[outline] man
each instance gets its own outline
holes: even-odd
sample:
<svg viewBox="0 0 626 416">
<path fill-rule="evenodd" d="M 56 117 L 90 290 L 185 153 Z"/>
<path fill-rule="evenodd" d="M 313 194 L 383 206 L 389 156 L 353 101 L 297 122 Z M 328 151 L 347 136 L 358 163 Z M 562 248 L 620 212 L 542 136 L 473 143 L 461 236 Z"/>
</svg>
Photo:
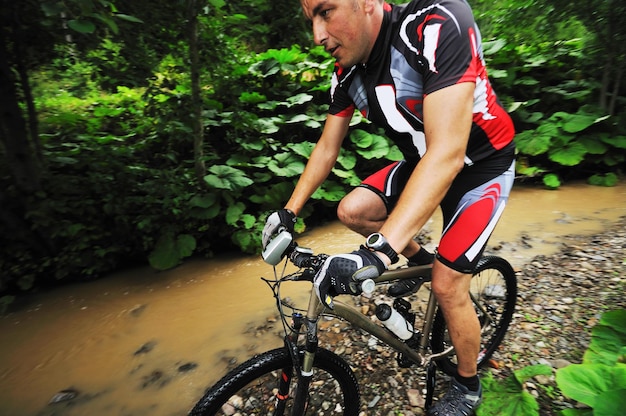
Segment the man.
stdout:
<svg viewBox="0 0 626 416">
<path fill-rule="evenodd" d="M 442 236 L 433 265 L 432 289 L 444 314 L 458 359 L 458 374 L 453 378 L 450 390 L 428 412 L 432 415 L 469 415 L 480 404 L 482 392 L 476 366 L 480 342 L 480 326 L 468 294 L 471 274 L 501 213 L 513 183 L 514 129 L 512 121 L 498 102 L 487 77 L 479 32 L 466 0 L 416 0 L 401 6 L 388 4 L 380 0 L 300 0 L 305 16 L 311 21 L 315 43 L 323 46 L 336 60 L 331 89 L 331 104 L 323 132 L 291 197 L 283 209 L 269 216 L 263 235 L 264 247 L 281 224 L 291 230 L 296 217 L 307 200 L 326 178 L 335 163 L 355 108 L 376 124 L 385 128 L 388 137 L 398 145 L 405 158 L 368 178 L 341 201 L 337 214 L 344 224 L 368 238 L 365 245 L 349 254 L 330 256 L 314 280 L 321 302 L 332 308 L 332 295 L 360 293 L 359 280 L 380 274 L 397 261 L 399 252 L 415 264 L 431 263 L 432 255 L 418 245 L 413 239 L 439 205 L 442 209 L 444 223 Z M 391 286 L 390 291 L 399 296 L 417 290 L 417 282 L 405 286 Z"/>
</svg>

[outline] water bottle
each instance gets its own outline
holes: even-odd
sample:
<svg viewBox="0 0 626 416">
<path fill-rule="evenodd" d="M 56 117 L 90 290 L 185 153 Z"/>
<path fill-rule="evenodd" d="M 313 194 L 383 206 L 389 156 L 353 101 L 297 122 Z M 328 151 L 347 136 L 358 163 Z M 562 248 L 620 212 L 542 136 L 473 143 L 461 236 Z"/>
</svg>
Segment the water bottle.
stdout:
<svg viewBox="0 0 626 416">
<path fill-rule="evenodd" d="M 411 339 L 414 334 L 414 328 L 397 310 L 386 304 L 379 304 L 376 309 L 376 316 L 383 324 L 383 325 L 401 339 L 405 341 Z"/>
</svg>

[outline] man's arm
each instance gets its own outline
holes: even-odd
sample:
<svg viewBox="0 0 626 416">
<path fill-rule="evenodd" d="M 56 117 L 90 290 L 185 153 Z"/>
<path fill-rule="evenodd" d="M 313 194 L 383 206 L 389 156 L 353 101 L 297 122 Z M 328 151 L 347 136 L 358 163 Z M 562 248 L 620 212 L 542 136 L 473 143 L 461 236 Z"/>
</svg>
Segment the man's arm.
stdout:
<svg viewBox="0 0 626 416">
<path fill-rule="evenodd" d="M 341 117 L 328 114 L 323 131 L 299 180 L 291 197 L 285 207 L 298 215 L 306 202 L 328 176 L 337 160 L 343 139 L 347 133 L 350 121 L 350 117 Z"/>
<path fill-rule="evenodd" d="M 434 92 L 425 97 L 423 105 L 424 130 L 426 139 L 427 150 L 413 172 L 396 206 L 380 230 L 397 253 L 401 252 L 425 224 L 442 200 L 457 175 L 464 168 L 464 162 L 473 116 L 473 95 L 475 83 L 460 83 Z"/>
</svg>

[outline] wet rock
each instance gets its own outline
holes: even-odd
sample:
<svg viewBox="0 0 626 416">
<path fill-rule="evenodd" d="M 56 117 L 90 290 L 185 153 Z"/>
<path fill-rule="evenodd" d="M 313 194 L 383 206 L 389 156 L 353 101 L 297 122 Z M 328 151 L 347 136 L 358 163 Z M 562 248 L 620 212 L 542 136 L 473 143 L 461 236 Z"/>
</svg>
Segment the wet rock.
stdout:
<svg viewBox="0 0 626 416">
<path fill-rule="evenodd" d="M 198 364 L 193 362 L 191 362 L 182 365 L 178 367 L 178 372 L 188 372 L 198 367 Z"/>
<path fill-rule="evenodd" d="M 146 304 L 141 304 L 143 305 L 137 305 L 130 310 L 130 315 L 134 317 L 139 317 L 145 310 L 147 306 Z"/>
<path fill-rule="evenodd" d="M 138 355 L 145 354 L 153 350 L 157 343 L 156 341 L 151 341 L 142 345 L 139 349 L 135 351 L 133 355 Z"/>
<path fill-rule="evenodd" d="M 151 386 L 162 387 L 169 383 L 170 379 L 166 376 L 164 372 L 160 370 L 155 370 L 142 378 L 142 383 L 141 387 L 144 389 Z"/>
<path fill-rule="evenodd" d="M 53 395 L 48 404 L 55 404 L 57 403 L 69 401 L 74 399 L 79 396 L 79 392 L 76 390 L 71 388 L 69 389 L 62 390 Z"/>
</svg>

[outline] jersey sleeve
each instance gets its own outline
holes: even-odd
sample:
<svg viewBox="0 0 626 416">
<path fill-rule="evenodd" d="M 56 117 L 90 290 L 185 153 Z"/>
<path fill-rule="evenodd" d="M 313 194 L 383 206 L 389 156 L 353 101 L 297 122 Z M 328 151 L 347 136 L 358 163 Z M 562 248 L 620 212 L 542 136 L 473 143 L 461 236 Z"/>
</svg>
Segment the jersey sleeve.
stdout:
<svg viewBox="0 0 626 416">
<path fill-rule="evenodd" d="M 424 18 L 417 21 L 413 32 L 422 46 L 421 50 L 428 63 L 428 69 L 424 75 L 424 93 L 429 94 L 440 89 L 462 82 L 475 82 L 478 75 L 479 66 L 477 61 L 478 57 L 475 24 L 471 10 L 465 2 L 459 2 L 443 1 L 429 12 Z"/>
<path fill-rule="evenodd" d="M 343 81 L 346 75 L 345 70 L 336 64 L 331 81 L 329 114 L 342 117 L 352 117 L 354 112 L 355 106 L 345 87 L 343 85 Z"/>
</svg>

